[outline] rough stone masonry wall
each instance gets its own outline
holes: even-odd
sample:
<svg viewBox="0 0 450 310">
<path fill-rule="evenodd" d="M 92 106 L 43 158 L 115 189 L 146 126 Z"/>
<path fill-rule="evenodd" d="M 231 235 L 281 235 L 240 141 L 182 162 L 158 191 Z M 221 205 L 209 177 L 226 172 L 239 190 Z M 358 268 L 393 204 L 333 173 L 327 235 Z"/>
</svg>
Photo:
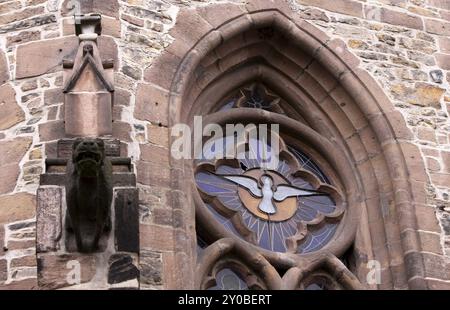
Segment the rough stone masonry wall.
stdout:
<svg viewBox="0 0 450 310">
<path fill-rule="evenodd" d="M 34 245 L 35 193 L 46 156 L 54 157 L 56 139 L 62 138 L 62 58 L 70 55 L 76 48 L 72 18 L 74 0 L 0 0 L 0 245 L 0 288 L 36 288 L 36 265 Z M 379 83 L 403 115 L 425 159 L 430 180 L 428 204 L 436 209 L 436 218 L 426 220 L 430 222 L 430 230 L 422 234 L 436 255 L 450 255 L 450 125 L 448 116 L 450 111 L 450 0 L 289 0 L 290 5 L 299 15 L 331 36 L 343 39 Z M 177 237 L 176 229 L 188 229 L 189 223 L 181 223 L 169 208 L 176 197 L 170 190 L 168 140 L 168 107 L 158 103 L 159 92 L 149 92 L 139 85 L 145 78 L 145 71 L 173 40 L 169 33 L 181 8 L 208 5 L 221 2 L 242 3 L 247 1 L 131 0 L 83 1 L 82 10 L 102 13 L 103 34 L 100 49 L 106 58 L 115 58 L 116 105 L 114 111 L 114 135 L 123 141 L 124 156 L 131 156 L 136 166 L 139 190 L 141 215 L 141 288 L 174 288 L 180 280 L 172 278 L 170 271 L 177 251 L 168 245 Z M 153 98 L 151 106 L 145 98 Z"/>
</svg>

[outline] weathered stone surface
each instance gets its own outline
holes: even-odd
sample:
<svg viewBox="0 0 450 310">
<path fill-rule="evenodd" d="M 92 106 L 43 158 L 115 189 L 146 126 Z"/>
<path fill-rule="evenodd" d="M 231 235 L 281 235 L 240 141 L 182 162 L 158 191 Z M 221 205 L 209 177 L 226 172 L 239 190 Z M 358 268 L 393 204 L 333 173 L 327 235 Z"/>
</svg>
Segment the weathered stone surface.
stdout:
<svg viewBox="0 0 450 310">
<path fill-rule="evenodd" d="M 54 289 L 76 285 L 74 275 L 79 265 L 80 277 L 80 283 L 85 283 L 90 281 L 95 274 L 96 270 L 95 258 L 93 255 L 69 254 L 60 255 L 50 254 L 38 254 L 37 261 L 38 283 L 40 289 Z"/>
<path fill-rule="evenodd" d="M 34 239 L 32 240 L 26 240 L 16 241 L 12 240 L 8 241 L 8 245 L 7 246 L 9 251 L 12 250 L 17 250 L 30 249 L 34 250 L 36 244 Z M 27 234 L 30 235 L 32 235 L 32 233 Z"/>
<path fill-rule="evenodd" d="M 24 103 L 28 102 L 29 101 L 39 97 L 39 94 L 37 93 L 30 93 L 32 94 L 28 94 L 21 97 L 21 102 Z"/>
<path fill-rule="evenodd" d="M 142 27 L 144 26 L 144 20 L 140 18 L 131 15 L 125 14 L 121 14 L 121 19 L 124 20 L 129 23 L 137 26 Z"/>
<path fill-rule="evenodd" d="M 144 74 L 144 80 L 152 83 L 166 90 L 170 89 L 173 77 L 178 67 L 178 65 L 181 61 L 181 58 L 168 52 L 164 52 L 161 56 L 158 57 L 157 61 L 154 61 L 149 67 L 145 69 Z"/>
<path fill-rule="evenodd" d="M 18 31 L 23 29 L 27 29 L 32 27 L 45 25 L 48 24 L 55 23 L 56 21 L 56 16 L 53 14 L 46 14 L 30 18 L 23 20 L 19 20 L 19 21 L 2 26 L 0 26 L 0 34 L 5 33 L 11 31 Z"/>
<path fill-rule="evenodd" d="M 9 80 L 9 70 L 8 65 L 5 54 L 4 53 L 1 49 L 0 51 L 0 85 L 1 85 L 7 81 Z"/>
<path fill-rule="evenodd" d="M 64 102 L 64 94 L 62 89 L 60 88 L 54 88 L 56 89 L 51 89 L 45 90 L 44 95 L 44 104 L 47 105 L 51 105 L 60 103 Z"/>
<path fill-rule="evenodd" d="M 450 55 L 446 54 L 435 53 L 437 54 L 433 55 L 436 57 L 437 62 L 439 66 L 440 67 L 445 70 L 450 70 Z"/>
<path fill-rule="evenodd" d="M 443 9 L 448 10 L 450 10 L 450 4 L 449 0 L 427 0 L 428 4 L 434 7 Z"/>
<path fill-rule="evenodd" d="M 395 84 L 391 86 L 391 92 L 396 99 L 401 100 L 414 105 L 425 107 L 429 107 L 440 108 L 440 100 L 445 91 L 445 89 L 430 84 L 422 83 L 416 83 L 416 86 L 414 88 L 405 86 L 404 84 Z"/>
<path fill-rule="evenodd" d="M 114 284 L 138 278 L 139 276 L 139 269 L 133 264 L 133 259 L 130 255 L 126 254 L 114 254 L 110 257 L 109 261 L 108 284 Z"/>
<path fill-rule="evenodd" d="M 359 17 L 363 17 L 362 7 L 361 3 L 350 0 L 337 0 L 332 2 L 325 0 L 299 0 L 298 2 L 302 4 L 307 5 L 323 8 L 330 11 L 348 15 Z"/>
<path fill-rule="evenodd" d="M 58 249 L 58 241 L 60 240 L 62 231 L 62 217 L 61 213 L 62 197 L 62 191 L 60 187 L 40 187 L 37 192 L 37 202 L 36 237 L 36 252 L 41 252 L 54 251 Z"/>
<path fill-rule="evenodd" d="M 27 81 L 21 85 L 21 90 L 25 92 L 36 89 L 38 87 L 37 80 L 31 80 Z"/>
<path fill-rule="evenodd" d="M 112 125 L 112 133 L 114 137 L 126 142 L 131 142 L 131 138 L 130 135 L 131 131 L 131 127 L 128 123 L 121 121 L 114 121 Z"/>
<path fill-rule="evenodd" d="M 77 50 L 78 44 L 78 38 L 74 36 L 68 36 L 70 37 L 59 38 L 50 40 L 35 42 L 28 44 L 19 46 L 17 50 L 17 60 L 16 77 L 17 79 L 36 76 L 48 73 L 62 70 L 62 60 L 66 58 L 73 59 Z M 102 59 L 112 59 L 117 62 L 117 47 L 113 39 L 109 37 L 98 37 L 98 45 Z"/>
<path fill-rule="evenodd" d="M 144 249 L 140 253 L 140 281 L 141 285 L 162 285 L 162 257 L 161 253 Z"/>
<path fill-rule="evenodd" d="M 9 14 L 1 15 L 0 18 L 0 25 L 7 24 L 26 19 L 35 15 L 36 15 L 40 14 L 44 12 L 44 7 L 33 7 L 31 8 L 26 8 L 20 11 L 13 12 Z"/>
<path fill-rule="evenodd" d="M 41 124 L 39 124 L 39 137 L 41 142 L 55 140 L 63 138 L 65 136 L 64 123 L 61 119 L 57 121 L 53 121 Z"/>
<path fill-rule="evenodd" d="M 445 187 L 447 187 L 450 182 L 450 174 L 442 173 L 430 173 L 432 183 L 436 186 Z"/>
<path fill-rule="evenodd" d="M 164 226 L 156 225 L 140 225 L 140 247 L 145 248 L 152 249 L 158 251 L 173 251 L 174 247 L 174 232 L 173 228 Z"/>
<path fill-rule="evenodd" d="M 439 40 L 439 48 L 441 52 L 446 53 L 450 53 L 450 38 L 446 37 L 440 37 Z"/>
<path fill-rule="evenodd" d="M 148 141 L 153 144 L 161 146 L 167 148 L 169 148 L 169 129 L 166 127 L 160 126 L 148 125 L 147 127 Z"/>
<path fill-rule="evenodd" d="M 129 65 L 124 65 L 121 71 L 126 75 L 133 79 L 138 80 L 140 80 L 142 76 L 142 73 L 140 69 Z"/>
<path fill-rule="evenodd" d="M 141 156 L 140 159 L 144 161 L 156 163 L 163 166 L 168 166 L 169 164 L 169 159 L 170 155 L 168 149 L 153 145 L 149 144 L 141 144 L 140 147 L 141 152 Z"/>
<path fill-rule="evenodd" d="M 0 290 L 34 290 L 38 288 L 37 286 L 37 282 L 36 278 L 28 278 L 30 279 L 26 279 L 18 281 L 14 281 L 8 284 L 0 286 Z"/>
<path fill-rule="evenodd" d="M 83 0 L 77 3 L 81 4 L 79 5 L 80 13 L 90 13 L 94 12 L 113 17 L 118 17 L 119 9 L 119 5 L 117 0 L 106 1 L 100 0 Z M 69 16 L 73 15 L 74 6 L 74 2 L 70 0 L 66 0 L 62 3 L 61 10 L 61 14 L 64 16 Z"/>
<path fill-rule="evenodd" d="M 425 19 L 425 28 L 428 33 L 437 34 L 443 36 L 450 36 L 450 23 L 439 20 L 431 19 Z"/>
<path fill-rule="evenodd" d="M 26 30 L 28 31 L 23 31 L 18 34 L 13 35 L 7 37 L 7 41 L 6 46 L 9 47 L 19 44 L 27 43 L 27 42 L 39 40 L 41 37 L 41 33 L 38 31 L 30 31 Z"/>
<path fill-rule="evenodd" d="M 36 205 L 35 200 L 35 196 L 27 193 L 16 193 L 18 194 L 10 195 L 0 196 L 0 223 L 5 223 L 17 221 L 31 218 L 35 216 L 35 211 Z"/>
<path fill-rule="evenodd" d="M 117 251 L 139 253 L 139 220 L 138 197 L 137 189 L 116 189 L 115 206 L 115 242 Z"/>
<path fill-rule="evenodd" d="M 51 1 L 47 0 L 26 0 L 25 4 L 27 5 L 25 6 L 32 6 L 48 2 L 55 2 L 55 0 L 49 0 Z"/>
<path fill-rule="evenodd" d="M 8 13 L 14 10 L 17 10 L 21 8 L 21 4 L 20 1 L 10 1 L 12 2 L 0 3 L 0 14 L 3 14 Z M 2 2 L 4 2 L 3 0 Z"/>
<path fill-rule="evenodd" d="M 17 52 L 17 59 L 16 78 L 20 79 L 21 78 L 31 77 L 62 70 L 62 61 L 64 58 L 68 58 L 72 59 L 75 55 L 78 44 L 76 37 L 70 37 L 66 38 L 62 38 L 32 43 L 18 47 Z"/>
<path fill-rule="evenodd" d="M 19 106 L 16 101 L 15 94 L 16 96 L 15 90 L 8 84 L 4 84 L 6 85 L 0 86 L 0 130 L 7 129 L 25 120 L 25 115 L 23 110 Z"/>
<path fill-rule="evenodd" d="M 434 129 L 427 127 L 423 126 L 419 126 L 421 127 L 418 127 L 418 138 L 421 140 L 423 140 L 436 143 L 436 138 Z"/>
<path fill-rule="evenodd" d="M 120 88 L 116 88 L 114 94 L 114 105 L 129 106 L 130 102 L 131 94 L 126 90 Z"/>
<path fill-rule="evenodd" d="M 7 263 L 6 259 L 0 259 L 0 283 L 6 280 L 7 278 Z"/>
<path fill-rule="evenodd" d="M 413 39 L 402 37 L 400 37 L 398 41 L 399 42 L 399 46 L 407 49 L 422 52 L 426 54 L 431 54 L 438 50 L 434 47 L 436 46 L 427 41 L 414 39 Z"/>
<path fill-rule="evenodd" d="M 153 163 L 142 161 L 137 162 L 137 180 L 138 182 L 146 185 L 164 187 L 170 187 L 170 171 L 168 167 L 165 167 L 152 162 Z"/>
<path fill-rule="evenodd" d="M 160 124 L 167 127 L 168 121 L 168 93 L 160 89 L 148 84 L 139 84 L 137 91 L 136 98 L 136 105 L 134 113 L 135 117 L 142 120 L 146 120 L 158 125 Z"/>
<path fill-rule="evenodd" d="M 32 228 L 36 225 L 35 224 L 34 222 L 26 221 L 25 222 L 13 223 L 15 224 L 8 225 L 8 229 L 13 231 L 18 230 L 20 230 L 26 228 Z"/>
<path fill-rule="evenodd" d="M 440 84 L 443 82 L 443 72 L 440 70 L 434 70 L 430 71 L 430 76 L 433 82 Z"/>
<path fill-rule="evenodd" d="M 367 19 L 374 20 L 381 22 L 387 23 L 392 25 L 396 25 L 416 29 L 423 29 L 423 25 L 422 21 L 420 17 L 388 9 L 389 8 L 382 8 L 370 6 L 366 6 L 365 10 Z"/>
<path fill-rule="evenodd" d="M 102 23 L 102 35 L 109 35 L 115 37 L 120 38 L 121 29 L 120 25 L 120 21 L 119 19 L 111 18 L 106 16 L 102 16 L 101 25 Z M 75 26 L 73 17 L 71 16 L 72 17 L 63 19 L 63 35 L 67 36 L 68 35 L 75 35 Z"/>
<path fill-rule="evenodd" d="M 18 258 L 13 259 L 10 266 L 11 268 L 26 267 L 36 267 L 37 265 L 36 257 L 35 255 L 31 255 L 29 256 L 25 256 Z"/>
<path fill-rule="evenodd" d="M 420 52 L 412 51 L 408 51 L 408 58 L 414 61 L 420 62 L 428 66 L 433 66 L 436 64 L 434 59 L 432 56 L 424 54 Z"/>
<path fill-rule="evenodd" d="M 5 236 L 4 225 L 2 224 L 0 224 L 0 256 L 3 256 L 5 251 L 5 247 L 4 249 L 5 243 Z"/>
<path fill-rule="evenodd" d="M 32 139 L 27 137 L 28 138 L 17 138 L 13 140 L 0 142 L 0 154 L 3 154 L 0 158 L 0 171 L 2 171 L 2 181 L 0 184 L 0 194 L 8 193 L 13 190 L 16 184 L 17 179 L 19 175 L 19 163 L 22 158 L 30 146 Z"/>
</svg>

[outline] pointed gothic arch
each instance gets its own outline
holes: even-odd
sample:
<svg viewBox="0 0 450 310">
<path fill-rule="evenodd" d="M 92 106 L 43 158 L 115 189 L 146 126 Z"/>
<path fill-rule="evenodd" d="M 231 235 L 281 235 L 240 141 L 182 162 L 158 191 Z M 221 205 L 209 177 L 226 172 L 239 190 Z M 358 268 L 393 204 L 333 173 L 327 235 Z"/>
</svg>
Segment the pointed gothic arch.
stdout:
<svg viewBox="0 0 450 310">
<path fill-rule="evenodd" d="M 370 75 L 359 67 L 359 60 L 349 52 L 342 41 L 328 38 L 325 34 L 305 21 L 299 19 L 286 7 L 275 5 L 270 1 L 259 1 L 256 6 L 227 5 L 227 16 L 220 14 L 223 6 L 209 6 L 180 12 L 177 23 L 171 33 L 176 40 L 159 59 L 158 63 L 152 65 L 146 72 L 146 80 L 169 92 L 169 126 L 182 122 L 191 123 L 190 118 L 201 110 L 204 114 L 213 111 L 213 105 L 221 99 L 220 94 L 253 80 L 261 80 L 277 92 L 299 112 L 316 135 L 326 138 L 333 147 L 341 151 L 335 154 L 323 144 L 311 146 L 322 151 L 322 156 L 344 154 L 346 164 L 353 165 L 346 181 L 354 183 L 355 187 L 346 189 L 354 192 L 361 204 L 357 221 L 358 226 L 355 238 L 355 251 L 361 260 L 359 268 L 355 272 L 360 280 L 364 278 L 367 271 L 363 263 L 369 259 L 375 259 L 381 262 L 383 283 L 378 288 L 427 288 L 425 272 L 421 254 L 421 244 L 416 231 L 421 228 L 417 215 L 424 211 L 425 187 L 426 182 L 423 162 L 417 148 L 409 142 L 410 134 L 400 114 Z M 193 222 L 193 207 L 195 198 L 188 183 L 179 181 L 194 177 L 192 163 L 176 161 L 171 159 L 172 187 L 177 193 L 183 193 L 183 212 L 186 222 Z M 191 226 L 184 229 L 183 259 L 179 259 L 173 272 L 186 272 L 195 278 L 186 263 L 195 264 L 195 229 Z M 156 73 L 161 66 L 172 68 L 172 74 L 162 77 Z M 273 120 L 274 116 L 265 112 L 255 113 L 258 117 Z M 254 35 L 261 31 L 260 41 L 245 40 L 245 36 L 255 39 Z M 274 41 L 281 38 L 288 43 L 275 47 Z M 292 78 L 296 68 L 300 68 L 302 73 L 297 79 Z M 287 257 L 284 264 L 290 265 Z M 263 255 L 270 260 L 271 255 Z"/>
</svg>

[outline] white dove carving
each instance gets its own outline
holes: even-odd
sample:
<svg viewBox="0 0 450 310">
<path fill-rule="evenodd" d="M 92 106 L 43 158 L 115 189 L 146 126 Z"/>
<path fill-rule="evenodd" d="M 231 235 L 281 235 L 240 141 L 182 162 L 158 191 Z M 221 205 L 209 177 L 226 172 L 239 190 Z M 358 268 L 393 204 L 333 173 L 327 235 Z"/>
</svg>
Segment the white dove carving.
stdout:
<svg viewBox="0 0 450 310">
<path fill-rule="evenodd" d="M 258 206 L 261 211 L 267 214 L 275 214 L 277 211 L 273 200 L 281 202 L 287 198 L 292 197 L 318 196 L 327 195 L 318 191 L 303 189 L 287 184 L 279 184 L 274 191 L 272 185 L 273 183 L 272 178 L 266 175 L 262 175 L 260 179 L 262 184 L 262 188 L 254 178 L 246 176 L 240 176 L 222 175 L 222 177 L 246 189 L 254 196 L 262 199 Z"/>
</svg>

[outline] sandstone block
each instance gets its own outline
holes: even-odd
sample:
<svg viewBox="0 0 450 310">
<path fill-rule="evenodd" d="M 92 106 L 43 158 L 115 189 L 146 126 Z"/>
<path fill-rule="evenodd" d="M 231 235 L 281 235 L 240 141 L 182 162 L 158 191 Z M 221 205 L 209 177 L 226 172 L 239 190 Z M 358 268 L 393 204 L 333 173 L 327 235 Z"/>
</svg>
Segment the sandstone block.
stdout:
<svg viewBox="0 0 450 310">
<path fill-rule="evenodd" d="M 0 142 L 0 154 L 3 154 L 0 158 L 0 168 L 2 172 L 2 181 L 0 184 L 0 194 L 6 193 L 11 191 L 14 189 L 19 173 L 19 162 L 23 157 L 30 146 L 33 139 L 26 137 L 28 138 L 17 138 L 13 140 Z"/>
<path fill-rule="evenodd" d="M 174 232 L 172 228 L 163 226 L 155 225 L 146 225 L 142 224 L 140 227 L 140 246 L 143 248 L 153 249 L 159 251 L 173 251 L 174 247 Z"/>
<path fill-rule="evenodd" d="M 44 104 L 47 105 L 51 105 L 61 103 L 65 102 L 64 101 L 64 94 L 62 89 L 60 88 L 57 88 L 53 89 L 49 89 L 44 91 Z"/>
<path fill-rule="evenodd" d="M 0 290 L 34 290 L 38 288 L 37 286 L 37 282 L 36 278 L 28 278 L 30 279 L 26 279 L 18 281 L 14 281 L 6 285 L 0 286 Z"/>
<path fill-rule="evenodd" d="M 359 17 L 363 17 L 362 4 L 358 2 L 349 0 L 339 0 L 335 1 L 319 0 L 299 0 L 299 3 L 306 5 L 323 8 L 330 11 L 343 14 L 348 15 Z"/>
<path fill-rule="evenodd" d="M 56 251 L 58 248 L 58 241 L 60 240 L 62 231 L 62 216 L 61 212 L 62 198 L 62 191 L 60 187 L 42 187 L 38 189 L 37 198 L 38 203 L 37 206 L 36 243 L 36 251 L 38 252 Z"/>
<path fill-rule="evenodd" d="M 137 189 L 117 189 L 115 199 L 115 242 L 117 251 L 139 253 L 139 220 L 138 197 Z"/>
<path fill-rule="evenodd" d="M 438 64 L 440 68 L 444 69 L 445 70 L 450 70 L 450 55 L 446 54 L 444 54 L 436 53 L 435 56 Z"/>
<path fill-rule="evenodd" d="M 136 98 L 136 106 L 134 114 L 137 119 L 150 121 L 155 124 L 160 124 L 167 127 L 168 121 L 168 93 L 161 89 L 151 85 L 147 84 L 139 84 L 137 91 Z"/>
<path fill-rule="evenodd" d="M 8 83 L 4 85 L 0 86 L 0 130 L 7 129 L 25 120 L 25 115 L 23 111 L 17 103 L 15 96 L 16 94 L 14 90 Z"/>
<path fill-rule="evenodd" d="M 17 50 L 17 58 L 16 79 L 31 77 L 62 70 L 62 60 L 66 58 L 73 59 L 77 50 L 78 44 L 78 38 L 74 36 L 70 36 L 68 37 L 59 38 L 43 41 L 33 42 L 29 44 L 19 46 Z M 112 38 L 99 36 L 98 41 L 98 45 L 102 59 L 113 59 L 116 63 L 117 59 L 117 47 Z"/>
<path fill-rule="evenodd" d="M 25 8 L 25 9 L 8 14 L 2 15 L 0 17 L 0 25 L 7 24 L 14 22 L 23 20 L 36 15 L 40 14 L 44 12 L 44 7 L 40 6 L 40 7 Z"/>
<path fill-rule="evenodd" d="M 441 20 L 429 19 L 425 19 L 425 29 L 428 33 L 437 34 L 443 36 L 450 36 L 450 24 L 449 22 L 445 22 Z"/>
<path fill-rule="evenodd" d="M 19 20 L 15 22 L 0 26 L 0 33 L 6 33 L 12 31 L 17 31 L 34 27 L 38 26 L 42 26 L 48 24 L 55 23 L 56 21 L 56 16 L 53 14 L 43 14 L 45 15 L 41 15 L 23 20 Z"/>
<path fill-rule="evenodd" d="M 144 249 L 140 253 L 140 275 L 141 285 L 162 285 L 162 257 L 161 253 Z"/>
<path fill-rule="evenodd" d="M 365 7 L 366 18 L 370 20 L 374 20 L 379 22 L 383 22 L 392 25 L 396 25 L 414 29 L 423 29 L 423 25 L 422 20 L 420 17 L 392 10 L 385 8 L 381 8 L 369 6 Z"/>
<path fill-rule="evenodd" d="M 6 58 L 6 57 L 3 51 L 0 51 L 0 85 L 1 85 L 7 81 L 8 79 L 9 81 L 9 71 L 8 64 Z"/>
<path fill-rule="evenodd" d="M 96 12 L 105 15 L 113 17 L 118 18 L 119 5 L 117 0 L 106 1 L 100 0 L 84 0 L 81 2 L 80 0 L 80 6 L 79 8 L 82 14 Z M 72 16 L 74 8 L 74 2 L 70 0 L 64 0 L 61 6 L 61 14 L 64 16 Z"/>
<path fill-rule="evenodd" d="M 7 262 L 6 259 L 0 259 L 0 283 L 6 281 L 8 276 L 7 266 Z"/>
<path fill-rule="evenodd" d="M 18 194 L 4 196 L 0 196 L 0 223 L 4 223 L 22 220 L 31 218 L 35 216 L 35 207 L 36 205 L 35 200 L 35 196 L 27 193 L 16 193 Z"/>
<path fill-rule="evenodd" d="M 109 261 L 108 282 L 110 284 L 115 284 L 135 279 L 138 279 L 139 275 L 139 269 L 135 266 L 133 258 L 131 255 L 121 253 L 119 254 L 114 254 L 110 257 Z"/>
<path fill-rule="evenodd" d="M 148 141 L 151 143 L 162 147 L 169 148 L 169 129 L 166 127 L 160 126 L 148 125 L 147 128 Z"/>
<path fill-rule="evenodd" d="M 439 109 L 441 108 L 440 102 L 441 98 L 445 91 L 445 89 L 435 86 L 431 84 L 423 83 L 416 83 L 416 87 L 408 87 L 403 84 L 393 84 L 391 87 L 391 92 L 394 98 L 411 104 L 423 107 L 433 107 Z"/>
<path fill-rule="evenodd" d="M 39 137 L 41 142 L 43 142 L 60 139 L 64 137 L 65 135 L 64 123 L 61 119 L 56 121 L 52 121 L 45 123 L 39 124 Z"/>
<path fill-rule="evenodd" d="M 7 37 L 7 41 L 6 46 L 9 47 L 16 45 L 38 40 L 41 38 L 41 33 L 38 31 L 30 31 L 26 30 L 28 31 L 23 31 L 18 34 L 10 36 Z"/>
<path fill-rule="evenodd" d="M 61 255 L 47 254 L 38 254 L 37 261 L 38 283 L 40 289 L 56 289 L 60 288 L 88 282 L 92 279 L 96 271 L 95 257 L 93 255 L 79 254 L 65 254 Z M 76 281 L 78 277 L 77 271 L 80 271 L 79 276 L 79 283 Z"/>
</svg>

